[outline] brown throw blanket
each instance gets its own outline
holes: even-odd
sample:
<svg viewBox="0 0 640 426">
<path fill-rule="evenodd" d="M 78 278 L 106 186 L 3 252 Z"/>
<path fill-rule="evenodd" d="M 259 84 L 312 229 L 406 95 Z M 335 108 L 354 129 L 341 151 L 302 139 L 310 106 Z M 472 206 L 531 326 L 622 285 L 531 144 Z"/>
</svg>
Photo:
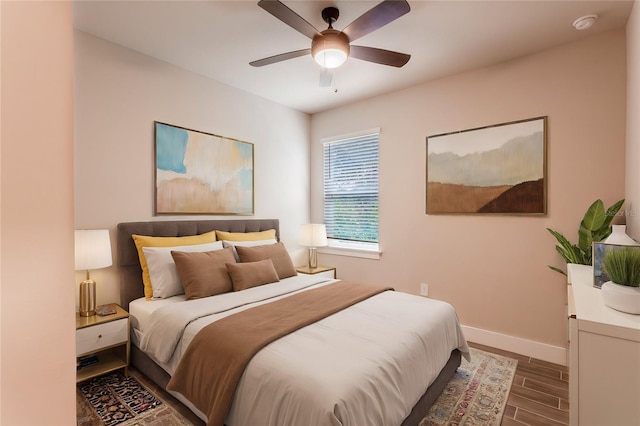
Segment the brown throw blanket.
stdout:
<svg viewBox="0 0 640 426">
<path fill-rule="evenodd" d="M 271 342 L 292 332 L 322 319 L 372 296 L 393 288 L 341 281 L 318 288 L 305 291 L 225 317 L 203 328 L 193 339 L 189 345 L 166 389 L 179 392 L 187 398 L 201 411 L 207 415 L 209 426 L 222 426 L 232 404 L 237 385 L 247 364 L 258 351 Z"/>
</svg>

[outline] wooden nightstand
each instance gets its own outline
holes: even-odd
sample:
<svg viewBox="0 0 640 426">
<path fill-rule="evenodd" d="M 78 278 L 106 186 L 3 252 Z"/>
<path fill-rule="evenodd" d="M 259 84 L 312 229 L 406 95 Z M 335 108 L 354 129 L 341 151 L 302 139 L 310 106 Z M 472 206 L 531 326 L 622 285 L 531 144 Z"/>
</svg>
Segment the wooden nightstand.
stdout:
<svg viewBox="0 0 640 426">
<path fill-rule="evenodd" d="M 126 376 L 128 372 L 130 348 L 129 329 L 129 313 L 115 304 L 117 312 L 114 314 L 103 316 L 96 315 L 88 317 L 82 317 L 76 312 L 76 357 L 94 355 L 99 359 L 97 363 L 83 367 L 77 370 L 76 381 L 79 382 L 123 368 Z"/>
<path fill-rule="evenodd" d="M 320 275 L 336 279 L 337 275 L 336 268 L 327 266 L 318 265 L 316 268 L 311 268 L 308 266 L 302 266 L 295 268 L 298 273 L 310 275 L 320 274 Z"/>
</svg>

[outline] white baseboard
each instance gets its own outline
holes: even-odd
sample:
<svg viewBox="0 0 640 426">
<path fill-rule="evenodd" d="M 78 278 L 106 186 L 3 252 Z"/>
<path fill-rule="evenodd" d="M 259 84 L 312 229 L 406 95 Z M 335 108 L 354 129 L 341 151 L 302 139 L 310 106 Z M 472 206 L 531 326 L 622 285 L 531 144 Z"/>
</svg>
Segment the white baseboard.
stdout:
<svg viewBox="0 0 640 426">
<path fill-rule="evenodd" d="M 562 365 L 567 365 L 567 348 L 554 346 L 538 342 L 498 333 L 468 326 L 462 325 L 461 327 L 467 340 L 480 344 L 520 354 L 534 358 Z"/>
</svg>

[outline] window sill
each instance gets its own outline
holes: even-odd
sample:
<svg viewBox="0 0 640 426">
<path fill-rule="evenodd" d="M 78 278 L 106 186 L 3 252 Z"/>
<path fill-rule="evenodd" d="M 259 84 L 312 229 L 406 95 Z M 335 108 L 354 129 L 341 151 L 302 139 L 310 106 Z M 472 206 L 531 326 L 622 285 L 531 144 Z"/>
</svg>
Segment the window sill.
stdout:
<svg viewBox="0 0 640 426">
<path fill-rule="evenodd" d="M 379 260 L 382 254 L 382 252 L 378 245 L 370 244 L 363 244 L 341 241 L 330 241 L 328 246 L 317 248 L 318 253 L 334 255 L 345 256 L 369 259 Z"/>
</svg>

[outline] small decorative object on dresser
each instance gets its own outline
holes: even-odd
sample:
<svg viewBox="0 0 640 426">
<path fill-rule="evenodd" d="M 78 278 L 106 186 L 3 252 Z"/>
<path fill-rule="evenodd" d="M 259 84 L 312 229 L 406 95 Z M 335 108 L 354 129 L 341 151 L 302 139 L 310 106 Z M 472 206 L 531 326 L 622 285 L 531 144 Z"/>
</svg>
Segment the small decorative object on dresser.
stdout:
<svg viewBox="0 0 640 426">
<path fill-rule="evenodd" d="M 79 312 L 80 316 L 88 317 L 95 315 L 96 303 L 96 283 L 90 277 L 89 269 L 97 269 L 107 267 L 112 265 L 111 247 L 108 230 L 75 230 L 75 270 L 86 270 L 86 278 L 80 285 L 79 304 L 80 302 Z"/>
<path fill-rule="evenodd" d="M 593 262 L 594 282 L 595 287 L 600 288 L 606 282 L 610 280 L 608 274 L 604 270 L 603 265 L 605 254 L 609 251 L 623 248 L 627 246 L 639 246 L 639 244 L 625 233 L 626 225 L 611 225 L 612 231 L 610 235 L 601 243 L 597 242 L 593 242 L 593 253 L 592 258 Z"/>
<path fill-rule="evenodd" d="M 116 313 L 104 316 L 96 315 L 86 317 L 76 313 L 76 342 L 77 372 L 76 381 L 80 382 L 116 370 L 123 369 L 126 376 L 129 363 L 130 344 L 129 335 L 129 314 L 117 304 L 105 305 L 114 308 Z"/>
<path fill-rule="evenodd" d="M 97 306 L 96 310 L 96 314 L 102 316 L 111 315 L 117 313 L 117 305 L 115 304 L 109 304 L 105 305 Z"/>
<path fill-rule="evenodd" d="M 618 249 L 607 251 L 604 256 L 603 268 L 611 280 L 602 284 L 602 297 L 605 304 L 610 307 L 619 311 L 634 314 L 640 314 L 640 247 L 635 246 L 624 246 Z"/>
<path fill-rule="evenodd" d="M 602 242 L 609 244 L 613 244 L 627 246 L 636 246 L 640 244 L 626 234 L 626 225 L 611 225 L 611 234 Z"/>
</svg>

